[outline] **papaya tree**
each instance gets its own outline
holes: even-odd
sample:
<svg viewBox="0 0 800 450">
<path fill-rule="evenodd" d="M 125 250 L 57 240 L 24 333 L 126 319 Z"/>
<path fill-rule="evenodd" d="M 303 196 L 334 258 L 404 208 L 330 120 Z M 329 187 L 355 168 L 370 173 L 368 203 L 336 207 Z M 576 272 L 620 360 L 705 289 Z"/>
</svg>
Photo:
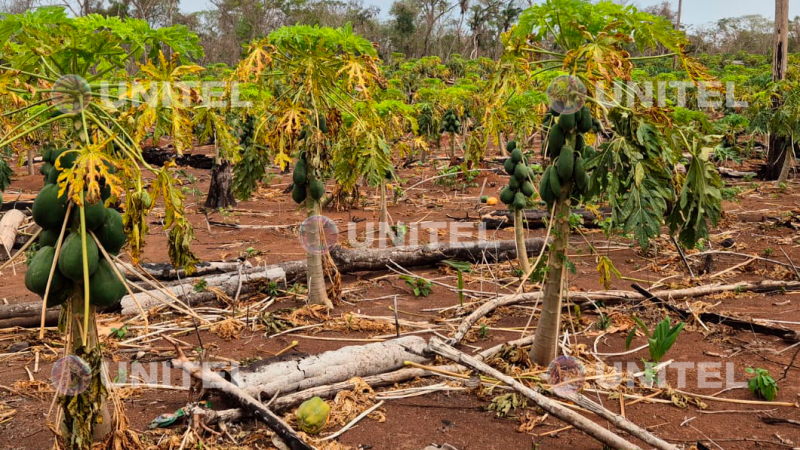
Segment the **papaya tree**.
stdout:
<svg viewBox="0 0 800 450">
<path fill-rule="evenodd" d="M 607 201 L 611 207 L 613 228 L 632 235 L 643 248 L 660 235 L 660 226 L 665 223 L 688 246 L 708 235 L 708 225 L 716 223 L 720 215 L 720 177 L 708 158 L 710 151 L 705 142 L 690 131 L 671 129 L 664 110 L 639 104 L 625 106 L 604 104 L 595 87 L 600 80 L 611 86 L 615 80 L 629 80 L 637 59 L 629 54 L 629 49 L 648 50 L 669 49 L 664 58 L 678 57 L 691 80 L 710 79 L 700 64 L 686 56 L 687 38 L 666 20 L 610 1 L 550 0 L 523 11 L 517 25 L 502 37 L 505 51 L 498 64 L 498 76 L 493 82 L 506 96 L 496 102 L 502 102 L 522 88 L 524 81 L 510 69 L 522 66 L 526 72 L 560 71 L 580 81 L 588 89 L 580 102 L 567 109 L 563 104 L 551 104 L 551 111 L 543 120 L 548 136 L 543 146 L 549 165 L 539 184 L 540 195 L 554 212 L 551 220 L 554 239 L 550 246 L 542 309 L 531 354 L 532 362 L 546 366 L 556 356 L 565 279 L 565 269 L 571 265 L 567 258 L 571 204 L 584 200 Z M 593 117 L 606 122 L 614 136 L 596 151 L 583 142 L 594 126 Z M 684 151 L 694 156 L 685 177 L 676 168 Z"/>
<path fill-rule="evenodd" d="M 124 245 L 134 262 L 138 263 L 147 230 L 146 215 L 160 196 L 164 201 L 169 242 L 169 255 L 175 265 L 192 271 L 196 259 L 188 247 L 193 232 L 183 213 L 182 193 L 175 185 L 175 177 L 169 167 L 155 168 L 144 162 L 134 126 L 137 118 L 113 106 L 124 92 L 103 91 L 103 82 L 122 75 L 126 63 L 153 55 L 152 50 L 166 47 L 197 54 L 201 51 L 184 27 L 153 30 L 143 21 L 93 16 L 70 18 L 61 7 L 42 7 L 24 14 L 4 16 L 0 32 L 0 40 L 5 43 L 0 51 L 0 92 L 32 94 L 16 113 L 5 118 L 12 122 L 0 133 L 0 148 L 20 142 L 37 131 L 54 125 L 61 130 L 44 146 L 45 184 L 34 201 L 33 220 L 43 228 L 39 250 L 30 262 L 24 278 L 27 288 L 43 297 L 43 306 L 63 305 L 61 323 L 65 324 L 66 354 L 83 359 L 88 380 L 84 391 L 62 390 L 61 380 L 56 380 L 62 412 L 58 432 L 59 443 L 68 448 L 88 449 L 114 425 L 107 403 L 108 391 L 102 380 L 102 357 L 95 318 L 97 308 L 115 305 L 128 290 L 114 260 Z M 146 189 L 141 171 L 147 170 L 156 178 L 150 190 Z M 110 439 L 135 439 L 135 435 L 119 428 Z M 122 216 L 113 206 L 121 202 L 125 205 Z M 21 86 L 36 86 L 26 91 Z M 146 108 L 139 113 L 150 114 Z"/>
<path fill-rule="evenodd" d="M 308 217 L 321 215 L 320 201 L 325 192 L 324 181 L 334 174 L 338 184 L 346 189 L 355 185 L 359 178 L 366 175 L 371 184 L 378 185 L 390 167 L 389 149 L 378 126 L 380 119 L 373 113 L 359 114 L 354 105 L 371 97 L 371 91 L 384 82 L 379 72 L 377 54 L 370 42 L 355 34 L 350 26 L 336 29 L 321 27 L 293 26 L 277 29 L 266 38 L 252 43 L 236 71 L 239 80 L 258 84 L 266 92 L 256 106 L 264 112 L 255 128 L 256 149 L 270 155 L 276 164 L 284 169 L 296 157 L 293 179 L 292 199 L 306 209 Z M 307 251 L 308 302 L 333 306 L 326 290 L 323 251 Z M 331 243 L 321 242 L 321 232 L 311 232 L 309 248 L 320 249 Z"/>
</svg>

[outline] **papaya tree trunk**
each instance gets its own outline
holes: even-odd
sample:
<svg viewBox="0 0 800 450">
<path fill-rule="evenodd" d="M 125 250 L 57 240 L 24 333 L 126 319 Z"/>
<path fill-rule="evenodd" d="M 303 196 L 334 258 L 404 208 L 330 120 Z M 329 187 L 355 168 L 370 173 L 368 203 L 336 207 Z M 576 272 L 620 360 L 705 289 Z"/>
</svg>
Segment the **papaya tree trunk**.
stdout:
<svg viewBox="0 0 800 450">
<path fill-rule="evenodd" d="M 333 304 L 328 297 L 326 289 L 325 279 L 325 275 L 321 251 L 307 251 L 307 272 L 308 294 L 308 304 L 323 305 L 329 308 L 333 308 Z M 320 249 L 324 248 L 322 241 L 323 237 L 323 230 L 319 227 L 310 227 L 309 231 L 308 240 L 310 248 L 315 249 Z M 320 209 L 319 202 L 308 198 L 310 206 L 308 213 L 308 217 L 319 215 Z"/>
<path fill-rule="evenodd" d="M 786 74 L 788 66 L 788 52 L 789 0 L 775 0 L 775 23 L 773 57 L 773 82 L 778 82 L 786 79 Z M 787 163 L 787 155 L 792 150 L 786 137 L 778 134 L 775 129 L 771 131 L 765 176 L 766 180 L 778 180 L 784 167 Z M 776 96 L 773 100 L 773 111 L 783 106 L 783 100 Z"/>
<path fill-rule="evenodd" d="M 379 209 L 380 207 L 379 218 L 379 223 L 384 224 L 388 227 L 389 220 L 388 211 L 387 197 L 386 190 L 386 180 L 382 178 L 379 189 L 380 202 Z"/>
<path fill-rule="evenodd" d="M 28 175 L 33 175 L 35 174 L 34 165 L 34 153 L 33 148 L 32 146 L 28 148 L 27 153 L 27 163 Z"/>
<path fill-rule="evenodd" d="M 449 141 L 450 151 L 450 165 L 453 166 L 457 165 L 456 150 L 456 137 L 455 139 L 456 134 L 452 132 L 451 131 L 449 138 L 450 136 L 450 143 Z"/>
<path fill-rule="evenodd" d="M 108 391 L 103 378 L 102 357 L 94 314 L 94 306 L 88 312 L 90 318 L 86 342 L 84 343 L 81 334 L 84 325 L 85 305 L 82 290 L 76 289 L 70 298 L 68 307 L 62 310 L 62 314 L 70 315 L 67 322 L 70 329 L 66 346 L 70 355 L 77 356 L 86 362 L 91 372 L 91 379 L 85 384 L 67 382 L 77 380 L 81 372 L 74 366 L 70 366 L 64 378 L 53 380 L 58 384 L 62 394 L 59 398 L 62 408 L 61 431 L 67 448 L 79 450 L 90 449 L 93 442 L 102 441 L 111 431 L 112 420 L 107 401 Z M 77 385 L 83 388 L 79 391 L 66 391 L 63 389 L 74 389 Z"/>
<path fill-rule="evenodd" d="M 211 177 L 211 181 L 208 194 L 205 203 L 205 207 L 213 209 L 233 207 L 237 204 L 232 191 L 232 168 L 230 162 L 224 159 L 215 163 L 212 169 Z"/>
<path fill-rule="evenodd" d="M 526 276 L 530 270 L 530 265 L 527 252 L 525 238 L 525 232 L 523 210 L 521 209 L 514 209 L 514 226 L 515 238 L 517 249 L 517 257 L 519 261 L 521 270 L 523 271 L 523 276 Z"/>
<path fill-rule="evenodd" d="M 570 231 L 569 217 L 571 212 L 570 203 L 570 195 L 572 188 L 572 182 L 567 182 L 562 187 L 561 195 L 557 200 L 554 216 L 553 232 L 554 238 L 549 251 L 548 272 L 544 287 L 541 315 L 537 326 L 535 338 L 530 353 L 531 361 L 543 367 L 548 366 L 556 356 L 560 327 L 560 318 L 562 303 L 562 283 L 564 267 L 567 261 L 566 257 Z"/>
</svg>

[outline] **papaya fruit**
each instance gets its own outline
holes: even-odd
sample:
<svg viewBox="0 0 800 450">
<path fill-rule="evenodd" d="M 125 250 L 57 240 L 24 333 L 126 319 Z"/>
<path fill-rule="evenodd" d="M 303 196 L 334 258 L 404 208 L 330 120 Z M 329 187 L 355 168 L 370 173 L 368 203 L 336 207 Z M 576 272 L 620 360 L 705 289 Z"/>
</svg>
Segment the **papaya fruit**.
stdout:
<svg viewBox="0 0 800 450">
<path fill-rule="evenodd" d="M 81 235 L 77 233 L 72 233 L 64 241 L 58 261 L 58 270 L 66 277 L 76 282 L 83 282 L 83 268 L 82 245 Z M 86 245 L 87 249 L 88 271 L 90 276 L 96 271 L 99 263 L 99 252 L 94 240 L 87 234 Z"/>
<path fill-rule="evenodd" d="M 52 163 L 48 162 L 45 162 L 40 168 L 39 172 L 46 178 L 50 170 L 54 167 Z"/>
<path fill-rule="evenodd" d="M 565 137 L 564 132 L 560 125 L 556 124 L 550 129 L 550 132 L 548 138 L 548 156 L 556 155 L 565 144 Z"/>
<path fill-rule="evenodd" d="M 513 200 L 512 206 L 516 209 L 524 209 L 527 203 L 527 199 L 525 195 L 521 192 L 517 192 L 514 197 L 514 202 Z"/>
<path fill-rule="evenodd" d="M 512 175 L 514 174 L 515 170 L 516 163 L 511 159 L 513 158 L 508 158 L 504 163 L 504 168 L 507 174 Z"/>
<path fill-rule="evenodd" d="M 582 191 L 586 189 L 588 183 L 588 177 L 584 166 L 584 162 L 582 157 L 578 156 L 575 161 L 575 164 L 573 176 L 575 180 L 576 186 Z"/>
<path fill-rule="evenodd" d="M 514 200 L 515 194 L 514 190 L 507 186 L 502 191 L 500 195 L 500 199 L 503 203 L 507 205 L 511 205 L 512 204 Z"/>
<path fill-rule="evenodd" d="M 577 128 L 580 133 L 586 133 L 592 130 L 592 125 L 593 125 L 591 113 L 587 106 L 583 106 L 583 108 L 577 113 L 579 117 L 577 121 Z"/>
<path fill-rule="evenodd" d="M 54 166 L 59 170 L 69 169 L 72 168 L 78 155 L 77 151 L 69 151 L 66 149 L 57 150 L 58 154 L 54 158 Z"/>
<path fill-rule="evenodd" d="M 506 150 L 509 152 L 513 152 L 517 147 L 516 141 L 509 141 L 506 146 Z"/>
<path fill-rule="evenodd" d="M 84 213 L 87 230 L 95 230 L 102 226 L 106 218 L 106 209 L 102 201 L 98 201 L 95 203 L 90 203 L 86 202 L 84 206 Z M 72 226 L 78 229 L 80 225 L 80 208 L 74 206 L 71 215 L 71 222 Z"/>
<path fill-rule="evenodd" d="M 90 302 L 93 306 L 102 307 L 114 306 L 127 292 L 124 285 L 114 271 L 110 263 L 107 260 L 103 259 L 99 261 L 97 269 L 90 278 L 89 287 Z"/>
<path fill-rule="evenodd" d="M 561 190 L 562 188 L 560 179 L 556 169 L 551 166 L 551 170 L 549 172 L 549 184 L 550 190 L 554 197 L 557 198 L 561 195 Z"/>
<path fill-rule="evenodd" d="M 549 182 L 549 172 L 553 167 L 549 167 L 544 173 L 540 181 L 539 189 L 539 193 L 541 197 L 547 204 L 551 204 L 555 199 L 552 193 Z"/>
<path fill-rule="evenodd" d="M 593 146 L 586 146 L 584 149 L 583 154 L 582 154 L 585 160 L 587 160 L 593 158 L 597 155 L 597 153 Z"/>
<path fill-rule="evenodd" d="M 302 187 L 295 184 L 292 190 L 292 198 L 296 203 L 301 204 L 305 200 L 307 195 L 306 189 L 303 185 Z"/>
<path fill-rule="evenodd" d="M 511 176 L 509 179 L 508 187 L 515 191 L 519 189 L 520 187 L 520 182 L 515 176 Z"/>
<path fill-rule="evenodd" d="M 315 178 L 310 181 L 309 186 L 308 192 L 313 200 L 320 200 L 324 194 L 325 191 L 324 184 L 319 180 Z"/>
<path fill-rule="evenodd" d="M 514 163 L 519 163 L 523 161 L 524 156 L 522 152 L 519 148 L 514 148 L 511 153 L 511 159 L 512 159 Z"/>
<path fill-rule="evenodd" d="M 575 147 L 574 150 L 581 155 L 585 147 L 585 138 L 583 134 L 577 134 L 576 137 Z"/>
<path fill-rule="evenodd" d="M 58 237 L 60 233 L 60 229 L 44 229 L 41 234 L 39 238 L 39 243 L 40 247 L 52 246 L 54 247 L 56 245 Z"/>
<path fill-rule="evenodd" d="M 329 129 L 328 129 L 325 116 L 318 116 L 318 124 L 319 128 L 322 133 L 328 133 Z"/>
<path fill-rule="evenodd" d="M 307 165 L 304 159 L 300 158 L 297 162 L 293 174 L 293 181 L 296 186 L 305 186 L 308 180 Z"/>
<path fill-rule="evenodd" d="M 58 176 L 62 173 L 58 170 L 53 166 L 54 167 L 51 167 L 47 174 L 45 178 L 45 184 L 56 184 L 58 180 Z"/>
<path fill-rule="evenodd" d="M 562 114 L 559 118 L 558 123 L 562 130 L 566 132 L 571 132 L 576 126 L 576 114 L 574 113 L 572 114 Z"/>
<path fill-rule="evenodd" d="M 110 198 L 112 193 L 111 188 L 108 184 L 106 184 L 104 180 L 105 179 L 101 180 L 101 199 L 104 204 L 109 198 Z"/>
<path fill-rule="evenodd" d="M 527 197 L 532 197 L 535 192 L 534 188 L 531 182 L 529 181 L 525 181 L 522 185 L 520 189 L 521 192 Z"/>
<path fill-rule="evenodd" d="M 49 146 L 47 146 L 44 151 L 43 154 L 42 159 L 44 163 L 48 163 L 52 165 L 52 160 L 53 148 Z"/>
<path fill-rule="evenodd" d="M 48 280 L 55 254 L 55 248 L 51 246 L 45 246 L 39 249 L 29 264 L 24 279 L 26 288 L 30 291 L 42 296 L 45 294 Z M 54 273 L 50 291 L 52 295 L 64 289 L 69 282 L 57 269 Z"/>
<path fill-rule="evenodd" d="M 489 197 L 484 195 L 480 197 L 480 203 L 485 204 L 486 204 L 489 198 Z"/>
<path fill-rule="evenodd" d="M 556 163 L 556 167 L 560 181 L 566 181 L 571 179 L 574 168 L 574 158 L 575 160 L 574 150 L 569 144 L 562 147 L 559 157 L 558 156 Z"/>
<path fill-rule="evenodd" d="M 552 108 L 551 107 L 548 111 L 548 114 L 552 115 L 554 117 L 558 117 L 561 115 L 560 112 Z"/>
<path fill-rule="evenodd" d="M 523 182 L 528 179 L 528 168 L 525 164 L 521 163 L 518 163 L 515 168 L 514 175 L 514 176 L 519 182 Z"/>
<path fill-rule="evenodd" d="M 122 217 L 119 212 L 112 208 L 105 208 L 105 217 L 103 223 L 95 232 L 98 239 L 103 248 L 109 253 L 113 255 L 117 255 L 125 244 L 127 239 L 123 227 L 123 222 Z"/>
<path fill-rule="evenodd" d="M 309 434 L 317 434 L 324 428 L 328 421 L 330 410 L 330 406 L 319 397 L 314 397 L 300 404 L 295 414 L 297 418 L 298 428 L 302 431 Z"/>
<path fill-rule="evenodd" d="M 493 206 L 497 205 L 498 201 L 498 199 L 494 197 L 489 197 L 486 201 L 485 203 L 489 206 Z"/>
<path fill-rule="evenodd" d="M 66 193 L 60 197 L 58 195 L 59 187 L 54 184 L 50 184 L 43 187 L 34 200 L 33 208 L 33 218 L 36 223 L 44 229 L 60 229 L 65 218 L 68 205 L 68 201 Z"/>
</svg>

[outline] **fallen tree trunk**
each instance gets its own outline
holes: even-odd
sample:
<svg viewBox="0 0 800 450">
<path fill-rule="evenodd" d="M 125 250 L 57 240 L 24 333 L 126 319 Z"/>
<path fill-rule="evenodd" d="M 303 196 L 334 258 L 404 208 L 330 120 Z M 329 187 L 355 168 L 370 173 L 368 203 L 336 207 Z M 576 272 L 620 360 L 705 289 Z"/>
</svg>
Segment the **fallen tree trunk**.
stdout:
<svg viewBox="0 0 800 450">
<path fill-rule="evenodd" d="M 18 210 L 14 209 L 5 213 L 0 221 L 0 247 L 0 251 L 5 256 L 10 257 L 19 229 L 22 225 L 26 217 L 25 214 Z"/>
<path fill-rule="evenodd" d="M 305 443 L 297 433 L 279 417 L 254 398 L 236 386 L 222 378 L 219 374 L 197 367 L 184 356 L 180 348 L 176 346 L 180 359 L 172 361 L 173 366 L 187 372 L 194 378 L 202 382 L 204 388 L 214 388 L 231 396 L 254 415 L 270 427 L 288 446 L 292 450 L 314 450 L 311 446 Z"/>
<path fill-rule="evenodd" d="M 555 417 L 571 425 L 608 446 L 615 449 L 628 450 L 641 449 L 639 447 L 575 412 L 535 391 L 519 382 L 515 379 L 493 368 L 482 362 L 451 347 L 434 337 L 430 341 L 428 349 L 432 352 L 472 369 L 492 377 L 504 383 L 531 400 L 538 406 Z M 672 450 L 676 447 L 667 447 Z"/>
<path fill-rule="evenodd" d="M 159 280 L 173 280 L 181 278 L 188 278 L 184 269 L 176 270 L 170 263 L 141 263 L 135 268 L 127 264 L 118 266 L 123 275 L 127 278 L 133 281 L 138 280 L 134 272 L 138 269 L 146 272 L 151 276 Z M 195 269 L 191 276 L 196 277 L 211 274 L 225 273 L 238 271 L 240 264 L 244 270 L 251 269 L 252 265 L 248 261 L 240 262 L 236 261 L 232 262 L 224 261 L 218 262 L 202 262 L 195 265 Z"/>
<path fill-rule="evenodd" d="M 781 281 L 765 280 L 757 283 L 744 282 L 735 284 L 719 285 L 711 285 L 682 289 L 656 291 L 653 295 L 670 299 L 699 297 L 733 291 L 767 292 L 784 289 L 789 290 L 800 290 L 800 282 L 796 281 L 787 282 Z M 495 298 L 484 303 L 463 320 L 452 337 L 447 341 L 451 345 L 460 342 L 472 326 L 480 319 L 500 307 L 532 301 L 541 300 L 542 296 L 541 291 L 532 293 L 516 294 Z M 577 299 L 581 298 L 594 301 L 629 300 L 641 300 L 646 298 L 642 293 L 627 291 L 607 291 L 605 292 L 592 292 L 586 293 L 572 292 L 568 293 L 574 302 L 578 303 Z"/>
<path fill-rule="evenodd" d="M 370 249 L 347 249 L 337 246 L 331 250 L 331 255 L 339 271 L 343 273 L 378 270 L 385 270 L 391 261 L 403 267 L 415 267 L 432 265 L 446 259 L 455 259 L 481 263 L 485 262 L 492 263 L 516 258 L 516 245 L 514 240 L 506 241 L 490 241 L 468 242 L 450 244 L 438 243 L 416 246 L 405 246 L 374 250 Z M 264 267 L 257 267 L 241 271 L 244 285 L 266 280 L 302 280 L 306 273 L 306 261 L 293 261 Z M 168 289 L 174 296 L 194 302 L 200 302 L 216 299 L 216 294 L 208 292 L 195 293 L 193 287 L 200 278 L 186 278 L 177 283 L 167 283 Z M 233 296 L 238 288 L 239 274 L 235 272 L 204 278 L 206 286 L 218 288 L 227 295 Z M 154 290 L 135 295 L 145 309 L 174 301 L 170 295 L 158 290 Z M 122 315 L 134 315 L 139 313 L 138 307 L 130 296 L 125 296 L 122 300 Z M 530 252 L 536 253 L 540 252 L 544 243 L 544 239 L 536 238 L 525 241 Z M 246 294 L 249 290 L 243 287 L 242 292 Z"/>
<path fill-rule="evenodd" d="M 250 372 L 240 371 L 232 375 L 233 382 L 250 395 L 270 398 L 277 393 L 286 394 L 314 387 L 344 382 L 354 377 L 361 377 L 382 374 L 403 368 L 405 361 L 421 363 L 428 359 L 424 354 L 427 344 L 423 338 L 416 336 L 408 336 L 387 341 L 358 346 L 350 346 L 316 355 L 309 356 L 299 360 L 279 362 L 260 367 Z"/>
<path fill-rule="evenodd" d="M 481 221 L 485 224 L 488 229 L 502 229 L 514 226 L 514 218 L 512 212 L 505 210 L 497 210 L 481 217 Z M 529 229 L 535 229 L 546 228 L 550 217 L 549 211 L 535 210 L 524 210 L 524 226 Z M 597 217 L 593 212 L 584 209 L 573 210 L 571 214 L 578 215 L 582 220 L 582 225 L 587 228 L 599 228 L 596 223 Z M 604 218 L 610 216 L 611 212 L 610 208 L 602 208 L 600 211 Z"/>
</svg>

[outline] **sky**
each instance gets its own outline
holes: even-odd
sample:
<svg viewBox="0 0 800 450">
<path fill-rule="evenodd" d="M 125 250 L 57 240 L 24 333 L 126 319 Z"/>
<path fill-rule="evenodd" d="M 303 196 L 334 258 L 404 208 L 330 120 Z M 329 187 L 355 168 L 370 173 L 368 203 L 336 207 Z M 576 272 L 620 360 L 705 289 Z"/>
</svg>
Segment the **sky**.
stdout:
<svg viewBox="0 0 800 450">
<path fill-rule="evenodd" d="M 752 14 L 759 14 L 770 18 L 774 18 L 774 2 L 770 0 L 683 0 L 683 15 L 682 22 L 687 25 L 700 26 L 711 23 L 723 18 L 736 17 Z M 192 12 L 211 8 L 211 3 L 207 0 L 181 0 L 180 4 L 183 11 Z M 365 5 L 375 5 L 381 7 L 382 16 L 386 17 L 393 0 L 364 0 Z M 800 0 L 790 0 L 790 19 L 800 15 Z M 633 0 L 632 3 L 640 7 L 644 7 L 660 3 L 664 0 Z M 678 0 L 671 0 L 677 10 Z"/>
</svg>

